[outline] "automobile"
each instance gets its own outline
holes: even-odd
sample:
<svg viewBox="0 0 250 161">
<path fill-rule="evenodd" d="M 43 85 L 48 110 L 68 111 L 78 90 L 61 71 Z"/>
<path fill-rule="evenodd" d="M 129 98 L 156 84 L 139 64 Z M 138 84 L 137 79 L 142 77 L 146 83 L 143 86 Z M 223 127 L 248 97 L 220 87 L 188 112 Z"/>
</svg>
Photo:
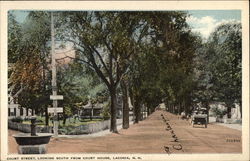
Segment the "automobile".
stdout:
<svg viewBox="0 0 250 161">
<path fill-rule="evenodd" d="M 208 123 L 207 118 L 208 112 L 206 108 L 198 108 L 194 110 L 191 117 L 191 123 L 193 128 L 195 124 L 196 125 L 204 125 L 206 129 L 207 127 L 207 121 Z"/>
</svg>

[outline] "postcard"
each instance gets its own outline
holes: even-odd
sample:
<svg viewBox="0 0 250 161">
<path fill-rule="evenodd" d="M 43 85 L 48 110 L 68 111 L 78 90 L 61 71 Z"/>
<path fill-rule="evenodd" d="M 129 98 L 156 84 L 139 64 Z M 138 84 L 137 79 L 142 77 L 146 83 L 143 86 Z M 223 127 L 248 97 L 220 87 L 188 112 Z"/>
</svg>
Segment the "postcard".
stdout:
<svg viewBox="0 0 250 161">
<path fill-rule="evenodd" d="M 249 1 L 36 1 L 6 1 L 1 3 L 1 101 L 1 160 L 17 161 L 22 160 L 39 160 L 43 161 L 60 160 L 131 160 L 135 161 L 152 160 L 203 160 L 244 161 L 249 160 Z"/>
</svg>

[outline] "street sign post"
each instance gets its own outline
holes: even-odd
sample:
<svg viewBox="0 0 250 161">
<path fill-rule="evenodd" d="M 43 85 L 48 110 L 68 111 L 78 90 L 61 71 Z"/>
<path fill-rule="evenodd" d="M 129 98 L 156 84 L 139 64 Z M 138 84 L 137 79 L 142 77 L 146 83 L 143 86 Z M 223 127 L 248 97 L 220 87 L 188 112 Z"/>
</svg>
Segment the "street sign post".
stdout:
<svg viewBox="0 0 250 161">
<path fill-rule="evenodd" d="M 58 107 L 58 102 L 56 101 L 64 99 L 63 98 L 63 97 L 59 95 L 58 97 L 57 93 L 57 89 L 56 74 L 56 65 L 55 50 L 55 46 L 54 29 L 54 23 L 53 10 L 51 13 L 51 56 L 52 60 L 51 64 L 52 70 L 52 82 L 51 80 L 52 86 L 52 95 L 50 97 L 51 100 L 53 100 L 53 106 L 54 108 Z M 54 109 L 54 124 L 53 129 L 54 133 L 54 137 L 57 137 L 58 135 L 58 123 L 57 114 L 57 110 Z"/>
</svg>

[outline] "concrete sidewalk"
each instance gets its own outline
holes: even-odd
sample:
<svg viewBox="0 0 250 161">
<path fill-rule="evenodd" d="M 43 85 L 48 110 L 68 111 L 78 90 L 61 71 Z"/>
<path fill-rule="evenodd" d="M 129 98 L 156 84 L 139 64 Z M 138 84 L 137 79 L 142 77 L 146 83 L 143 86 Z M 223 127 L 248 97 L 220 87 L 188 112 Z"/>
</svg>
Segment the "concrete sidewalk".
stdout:
<svg viewBox="0 0 250 161">
<path fill-rule="evenodd" d="M 240 124 L 230 124 L 220 123 L 216 123 L 214 124 L 224 126 L 229 128 L 234 129 L 241 131 L 242 131 L 242 125 Z"/>
<path fill-rule="evenodd" d="M 242 125 L 240 124 L 232 124 L 220 123 L 216 122 L 215 117 L 209 117 L 209 122 L 212 124 L 214 124 L 226 127 L 233 129 L 235 129 L 241 131 L 242 131 Z"/>
</svg>

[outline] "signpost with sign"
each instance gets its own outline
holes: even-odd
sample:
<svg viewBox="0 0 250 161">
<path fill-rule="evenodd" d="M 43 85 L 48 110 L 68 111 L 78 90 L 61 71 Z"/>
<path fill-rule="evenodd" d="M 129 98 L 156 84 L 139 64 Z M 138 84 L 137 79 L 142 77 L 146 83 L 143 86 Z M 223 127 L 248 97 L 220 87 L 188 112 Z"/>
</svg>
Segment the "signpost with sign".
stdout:
<svg viewBox="0 0 250 161">
<path fill-rule="evenodd" d="M 54 136 L 57 137 L 58 135 L 58 126 L 57 113 L 61 113 L 63 112 L 63 108 L 62 107 L 58 107 L 58 100 L 63 100 L 63 96 L 61 95 L 57 95 L 57 91 L 56 74 L 56 63 L 55 52 L 55 48 L 54 27 L 54 21 L 53 12 L 51 12 L 51 49 L 52 65 L 51 63 L 52 71 L 52 95 L 50 95 L 50 100 L 53 100 L 53 108 L 48 108 L 48 112 L 50 113 L 54 113 Z"/>
</svg>

